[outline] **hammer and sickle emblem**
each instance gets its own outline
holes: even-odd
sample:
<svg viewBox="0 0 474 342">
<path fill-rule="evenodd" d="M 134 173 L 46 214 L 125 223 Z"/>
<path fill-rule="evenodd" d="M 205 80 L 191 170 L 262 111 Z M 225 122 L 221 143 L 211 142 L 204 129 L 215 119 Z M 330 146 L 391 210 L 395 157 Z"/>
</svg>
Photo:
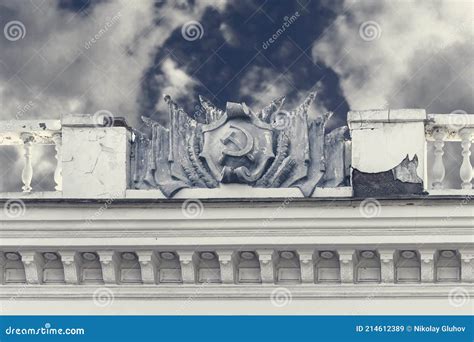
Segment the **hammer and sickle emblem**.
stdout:
<svg viewBox="0 0 474 342">
<path fill-rule="evenodd" d="M 226 155 L 238 157 L 246 156 L 249 160 L 253 161 L 254 159 L 253 155 L 249 153 L 253 150 L 254 144 L 253 138 L 249 132 L 245 129 L 241 127 L 235 126 L 231 124 L 229 128 L 236 129 L 228 132 L 219 140 L 226 146 L 222 151 L 222 155 L 219 161 L 221 164 Z M 242 132 L 245 137 L 245 142 L 241 141 L 237 135 L 235 130 Z M 231 144 L 238 148 L 237 150 L 227 147 Z"/>
</svg>

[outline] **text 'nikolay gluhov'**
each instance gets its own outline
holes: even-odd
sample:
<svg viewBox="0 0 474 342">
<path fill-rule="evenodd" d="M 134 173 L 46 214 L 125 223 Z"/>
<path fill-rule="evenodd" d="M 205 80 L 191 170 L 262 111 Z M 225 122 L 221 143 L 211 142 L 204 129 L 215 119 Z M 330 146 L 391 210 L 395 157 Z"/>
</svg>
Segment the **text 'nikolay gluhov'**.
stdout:
<svg viewBox="0 0 474 342">
<path fill-rule="evenodd" d="M 413 332 L 425 332 L 429 333 L 450 332 L 465 332 L 466 327 L 462 326 L 453 326 L 455 325 L 450 326 L 446 325 L 440 326 L 427 325 L 429 326 L 421 325 L 414 325 L 413 328 Z"/>
</svg>

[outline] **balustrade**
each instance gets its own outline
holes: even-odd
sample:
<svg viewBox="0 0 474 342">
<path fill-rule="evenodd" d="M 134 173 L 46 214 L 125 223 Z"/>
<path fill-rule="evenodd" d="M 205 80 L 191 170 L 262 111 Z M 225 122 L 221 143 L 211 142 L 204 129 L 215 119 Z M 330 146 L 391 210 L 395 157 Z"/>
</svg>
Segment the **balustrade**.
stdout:
<svg viewBox="0 0 474 342">
<path fill-rule="evenodd" d="M 446 174 L 450 175 L 454 172 L 458 173 L 461 180 L 460 189 L 467 190 L 472 190 L 473 168 L 470 158 L 471 152 L 472 140 L 474 136 L 474 115 L 464 114 L 429 114 L 426 126 L 426 137 L 428 142 L 432 142 L 434 147 L 433 154 L 428 156 L 428 160 L 432 162 L 431 179 L 429 179 L 429 188 L 435 190 L 442 190 L 446 189 Z M 461 150 L 461 164 L 459 170 L 453 170 L 455 166 L 453 162 L 453 158 L 446 160 L 445 155 L 447 142 L 460 144 Z M 430 194 L 437 194 L 431 191 Z"/>
<path fill-rule="evenodd" d="M 428 177 L 425 181 L 425 188 L 432 194 L 450 194 L 449 190 L 462 189 L 465 193 L 472 189 L 473 167 L 471 160 L 471 151 L 474 132 L 474 115 L 464 114 L 428 114 L 425 126 L 425 136 L 428 143 L 433 145 L 432 149 L 428 148 L 427 162 L 422 163 Z M 56 162 L 54 173 L 55 190 L 61 193 L 63 189 L 62 163 L 63 157 L 63 151 L 76 151 L 70 146 L 65 150 L 63 146 L 62 122 L 60 120 L 28 121 L 17 120 L 0 122 L 0 145 L 15 145 L 22 148 L 23 168 L 18 176 L 22 181 L 22 192 L 27 193 L 33 192 L 32 181 L 34 174 L 34 165 L 35 147 L 39 145 L 54 145 Z M 455 158 L 446 155 L 449 151 L 448 143 L 459 143 L 461 154 Z M 72 119 L 63 119 L 64 123 L 70 131 L 79 130 L 83 131 L 82 121 L 75 126 L 67 126 Z M 114 153 L 121 154 L 120 159 L 129 164 L 130 156 L 125 155 L 130 150 L 124 149 L 119 149 Z M 75 183 L 79 174 L 73 173 L 67 184 Z M 460 179 L 459 184 L 453 184 L 453 179 Z M 412 144 L 422 145 L 423 141 L 417 141 Z M 106 154 L 101 154 L 97 158 L 106 158 Z M 368 153 L 364 158 L 371 158 L 372 153 Z M 404 123 L 403 118 L 397 118 L 398 122 Z M 74 138 L 70 143 L 79 143 Z M 453 163 L 452 159 L 457 159 L 459 163 Z M 83 189 L 83 187 L 73 187 L 73 189 Z M 100 133 L 97 137 L 91 140 L 100 139 Z M 102 170 L 96 174 L 101 174 L 106 171 Z M 452 177 L 455 172 L 459 177 Z M 127 188 L 127 184 L 123 184 L 122 187 Z M 71 116 L 77 121 L 77 116 Z M 353 149 L 359 149 L 354 144 Z M 110 133 L 111 137 L 117 133 Z M 417 151 L 415 147 L 409 149 Z M 114 126 L 107 129 L 113 130 Z M 378 164 L 374 159 L 374 165 Z M 452 191 L 453 195 L 458 192 Z M 423 120 L 420 125 L 423 127 Z M 406 122 L 410 122 L 408 117 Z"/>
<path fill-rule="evenodd" d="M 0 146 L 17 146 L 23 149 L 22 153 L 24 165 L 20 175 L 23 185 L 21 190 L 25 193 L 29 193 L 34 190 L 31 185 L 34 174 L 34 167 L 33 162 L 35 150 L 34 146 L 41 145 L 54 145 L 56 153 L 55 156 L 57 163 L 54 171 L 55 191 L 62 191 L 62 163 L 61 122 L 56 120 L 30 121 L 19 120 L 15 121 L 6 121 L 0 122 Z"/>
</svg>

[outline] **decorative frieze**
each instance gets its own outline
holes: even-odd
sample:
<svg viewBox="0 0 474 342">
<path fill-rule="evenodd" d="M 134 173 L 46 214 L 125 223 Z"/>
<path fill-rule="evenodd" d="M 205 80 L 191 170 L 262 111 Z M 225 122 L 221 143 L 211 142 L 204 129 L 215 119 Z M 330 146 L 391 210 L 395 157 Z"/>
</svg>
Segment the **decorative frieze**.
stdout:
<svg viewBox="0 0 474 342">
<path fill-rule="evenodd" d="M 132 284 L 155 285 L 175 284 L 194 285 L 208 283 L 232 285 L 233 284 L 311 284 L 340 283 L 344 284 L 367 283 L 381 283 L 385 284 L 404 283 L 418 284 L 452 282 L 473 283 L 474 250 L 462 249 L 458 250 L 427 248 L 417 250 L 406 248 L 354 249 L 341 248 L 334 250 L 319 249 L 300 248 L 282 250 L 266 248 L 253 251 L 242 251 L 231 249 L 210 249 L 202 251 L 182 250 L 169 251 L 149 250 L 127 251 L 103 250 L 83 252 L 68 250 L 45 252 L 28 251 L 0 253 L 0 283 L 7 284 L 21 283 L 36 284 L 49 283 L 74 285 L 89 284 Z M 19 277 L 24 271 L 25 277 Z"/>
</svg>

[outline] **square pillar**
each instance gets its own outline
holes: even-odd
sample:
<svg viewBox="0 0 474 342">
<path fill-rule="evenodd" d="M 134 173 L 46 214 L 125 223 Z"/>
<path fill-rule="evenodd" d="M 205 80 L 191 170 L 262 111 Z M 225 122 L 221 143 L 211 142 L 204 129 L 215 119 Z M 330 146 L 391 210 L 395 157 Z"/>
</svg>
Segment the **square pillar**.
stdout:
<svg viewBox="0 0 474 342">
<path fill-rule="evenodd" d="M 143 284 L 156 284 L 158 275 L 157 269 L 159 261 L 154 252 L 155 251 L 136 251 L 140 265 L 141 269 L 141 275 Z"/>
<path fill-rule="evenodd" d="M 435 250 L 433 249 L 420 249 L 419 251 L 420 255 L 421 277 L 421 282 L 424 283 L 433 283 L 434 281 L 434 260 Z"/>
<path fill-rule="evenodd" d="M 341 283 L 345 283 L 350 284 L 354 283 L 354 258 L 355 250 L 338 250 L 339 258 L 340 262 L 341 282 Z"/>
<path fill-rule="evenodd" d="M 36 252 L 28 251 L 20 252 L 22 261 L 25 268 L 25 272 L 26 280 L 28 284 L 41 284 L 43 281 L 43 273 L 44 261 L 42 255 Z"/>
<path fill-rule="evenodd" d="M 105 198 L 109 199 L 124 198 L 126 190 L 129 184 L 129 175 L 131 132 L 128 127 L 115 126 L 113 113 L 103 110 L 93 114 L 67 114 L 62 117 L 62 151 L 60 163 L 62 163 L 62 186 L 63 196 L 69 198 Z"/>
<path fill-rule="evenodd" d="M 262 249 L 256 251 L 258 255 L 260 264 L 262 284 L 273 284 L 275 281 L 275 274 L 274 259 L 273 261 L 274 255 L 274 251 L 267 249 Z"/>
<path fill-rule="evenodd" d="M 80 265 L 81 261 L 79 256 L 76 251 L 58 251 L 59 255 L 60 255 L 63 266 L 65 283 L 68 284 L 80 284 Z"/>
<path fill-rule="evenodd" d="M 315 278 L 314 273 L 314 250 L 310 249 L 298 249 L 297 251 L 300 259 L 301 279 L 303 284 L 310 284 L 314 283 Z"/>
<path fill-rule="evenodd" d="M 183 284 L 195 284 L 196 278 L 196 268 L 195 251 L 177 251 L 179 258 L 181 266 L 182 278 Z"/>
<path fill-rule="evenodd" d="M 382 283 L 390 283 L 390 284 L 394 283 L 394 276 L 395 272 L 394 265 L 394 256 L 395 250 L 393 249 L 381 249 L 383 250 L 378 250 L 380 256 L 381 266 L 381 279 Z"/>
<path fill-rule="evenodd" d="M 216 253 L 218 255 L 220 266 L 221 276 L 221 280 L 223 284 L 235 284 L 235 275 L 236 273 L 235 268 L 234 251 L 230 250 L 217 250 Z"/>
<path fill-rule="evenodd" d="M 97 251 L 100 261 L 102 269 L 104 284 L 117 284 L 119 281 L 119 273 L 120 260 L 115 251 Z"/>
<path fill-rule="evenodd" d="M 464 282 L 469 283 L 473 283 L 474 281 L 474 250 L 470 249 L 461 249 L 460 251 L 459 249 L 461 260 L 461 281 Z"/>
<path fill-rule="evenodd" d="M 427 174 L 425 124 L 427 117 L 425 109 L 383 109 L 381 110 L 372 110 L 352 111 L 348 112 L 347 120 L 352 140 L 352 156 L 351 165 L 352 169 L 365 173 L 377 173 L 393 169 L 395 179 L 405 182 L 423 183 L 425 190 L 427 185 Z M 417 167 L 410 174 L 398 171 L 398 167 L 407 156 L 411 162 L 417 156 Z M 358 180 L 354 178 L 353 183 L 356 196 L 367 197 L 362 186 L 360 190 L 356 185 Z M 384 195 L 387 189 L 382 183 L 380 188 L 376 192 Z M 381 153 L 381 151 L 389 151 L 389 153 Z M 422 191 L 417 188 L 412 191 Z M 374 197 L 373 192 L 370 197 Z"/>
</svg>

